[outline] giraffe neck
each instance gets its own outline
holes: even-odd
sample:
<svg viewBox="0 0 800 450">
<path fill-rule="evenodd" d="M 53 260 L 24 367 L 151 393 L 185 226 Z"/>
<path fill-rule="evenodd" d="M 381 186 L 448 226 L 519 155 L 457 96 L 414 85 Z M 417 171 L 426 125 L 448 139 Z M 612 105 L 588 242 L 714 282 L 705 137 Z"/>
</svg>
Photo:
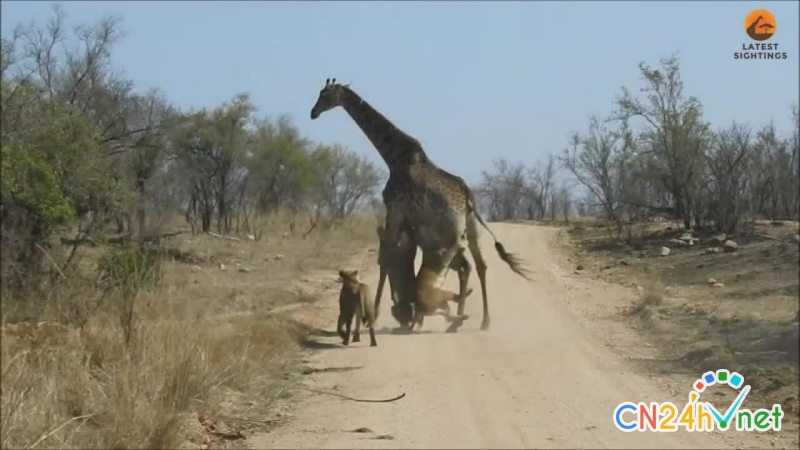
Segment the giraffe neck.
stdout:
<svg viewBox="0 0 800 450">
<path fill-rule="evenodd" d="M 345 86 L 344 91 L 343 107 L 371 142 L 378 151 L 390 170 L 402 165 L 407 165 L 413 161 L 420 162 L 428 162 L 427 157 L 419 141 L 401 130 L 352 90 Z"/>
</svg>

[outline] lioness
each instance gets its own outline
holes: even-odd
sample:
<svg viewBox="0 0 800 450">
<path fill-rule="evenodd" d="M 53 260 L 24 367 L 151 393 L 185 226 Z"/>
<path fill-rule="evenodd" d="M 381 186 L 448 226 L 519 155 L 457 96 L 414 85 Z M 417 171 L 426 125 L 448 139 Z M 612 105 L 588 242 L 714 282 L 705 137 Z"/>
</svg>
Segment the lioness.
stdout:
<svg viewBox="0 0 800 450">
<path fill-rule="evenodd" d="M 339 274 L 342 284 L 339 301 L 340 311 L 337 326 L 337 332 L 343 341 L 343 345 L 349 344 L 352 321 L 355 314 L 356 320 L 356 326 L 353 335 L 353 342 L 360 342 L 360 331 L 362 320 L 368 328 L 370 336 L 370 346 L 377 346 L 374 329 L 375 315 L 374 305 L 370 297 L 369 287 L 358 279 L 358 270 L 339 270 Z"/>
<path fill-rule="evenodd" d="M 375 299 L 376 321 L 379 316 L 381 297 L 385 280 L 389 279 L 389 287 L 392 303 L 391 312 L 393 317 L 404 327 L 409 327 L 414 317 L 413 306 L 416 301 L 416 281 L 414 273 L 414 263 L 417 251 L 417 245 L 413 237 L 414 226 L 401 230 L 399 242 L 394 245 L 386 240 L 385 226 L 379 225 L 376 230 L 379 238 L 378 261 L 380 271 L 378 285 Z M 466 273 L 469 265 L 464 256 L 464 252 L 458 252 L 448 266 L 459 274 L 459 282 L 466 282 Z M 460 323 L 453 326 L 447 331 L 455 331 Z M 426 315 L 434 315 L 435 309 Z M 418 325 L 423 325 L 421 317 Z M 470 294 L 466 292 L 464 299 Z M 433 301 L 433 297 L 428 300 Z"/>
<path fill-rule="evenodd" d="M 381 242 L 382 248 L 379 252 L 379 262 L 381 266 L 383 278 L 385 271 L 391 272 L 389 277 L 394 280 L 390 284 L 390 289 L 397 292 L 397 299 L 392 307 L 392 313 L 401 323 L 410 322 L 409 330 L 413 330 L 415 323 L 422 327 L 424 315 L 443 315 L 447 322 L 453 324 L 448 331 L 453 331 L 467 319 L 469 315 L 452 315 L 448 304 L 449 300 L 459 304 L 459 297 L 456 293 L 436 287 L 439 277 L 436 271 L 438 264 L 443 264 L 443 257 L 438 254 L 429 254 L 427 261 L 424 256 L 418 275 L 414 275 L 414 258 L 416 251 L 416 246 L 407 232 L 403 230 L 400 235 L 400 241 L 394 249 L 382 238 Z M 388 258 L 395 258 L 385 270 L 383 266 Z M 474 291 L 470 288 L 465 292 L 464 299 Z M 378 227 L 379 237 L 384 238 L 383 229 Z M 456 256 L 464 258 L 463 249 Z M 409 301 L 409 305 L 400 300 Z M 413 304 L 413 311 L 408 307 Z"/>
<path fill-rule="evenodd" d="M 448 304 L 449 300 L 459 305 L 460 299 L 458 293 L 436 287 L 439 277 L 434 266 L 441 263 L 439 256 L 430 259 L 426 261 L 425 257 L 414 281 L 416 285 L 416 292 L 414 306 L 414 314 L 410 329 L 413 330 L 415 324 L 422 326 L 423 317 L 427 315 L 443 315 L 447 322 L 455 324 L 449 329 L 452 330 L 469 318 L 469 314 L 451 314 L 450 308 Z M 474 291 L 469 287 L 464 294 L 464 299 Z M 463 255 L 464 249 L 460 249 L 459 253 Z"/>
</svg>

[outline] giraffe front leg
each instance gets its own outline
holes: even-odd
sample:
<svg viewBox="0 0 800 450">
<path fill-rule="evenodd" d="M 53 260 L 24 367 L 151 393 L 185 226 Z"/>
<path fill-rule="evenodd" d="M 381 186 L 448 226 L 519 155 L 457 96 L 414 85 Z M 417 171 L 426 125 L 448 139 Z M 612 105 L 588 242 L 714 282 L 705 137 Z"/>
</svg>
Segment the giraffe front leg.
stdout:
<svg viewBox="0 0 800 450">
<path fill-rule="evenodd" d="M 387 264 L 403 264 L 403 262 L 396 260 L 396 253 L 401 243 L 401 227 L 403 223 L 404 217 L 398 206 L 387 205 L 387 214 L 384 235 L 384 243 L 389 247 Z M 389 282 L 394 304 L 391 310 L 393 316 L 402 328 L 409 328 L 410 323 L 413 319 L 411 299 L 407 298 L 398 291 L 397 283 L 403 281 L 397 279 L 396 270 L 389 266 L 388 273 Z"/>
<path fill-rule="evenodd" d="M 398 288 L 398 284 L 403 282 L 397 278 L 398 275 L 396 270 L 390 270 L 389 273 L 388 279 L 392 296 L 392 301 L 393 303 L 390 310 L 393 318 L 395 319 L 402 329 L 407 329 L 410 322 L 413 316 L 412 306 L 413 302 L 413 298 L 408 298 L 408 289 L 405 289 L 405 293 L 401 293 Z M 402 261 L 396 261 L 397 264 L 406 264 Z"/>
<path fill-rule="evenodd" d="M 363 320 L 363 311 L 360 305 L 356 308 L 355 315 L 355 319 L 356 323 L 352 341 L 355 343 L 360 342 L 360 335 L 361 327 Z"/>
<path fill-rule="evenodd" d="M 388 282 L 390 294 L 390 297 L 393 304 L 397 304 L 398 300 L 396 290 L 391 277 L 388 277 Z"/>
<path fill-rule="evenodd" d="M 374 303 L 375 307 L 375 321 L 377 322 L 380 312 L 380 303 L 382 295 L 383 288 L 387 277 L 387 270 L 385 262 L 381 261 L 379 264 L 379 279 L 376 291 L 376 295 Z M 390 279 L 389 288 L 392 299 L 392 302 L 395 303 L 394 296 L 392 292 L 391 280 Z"/>
</svg>

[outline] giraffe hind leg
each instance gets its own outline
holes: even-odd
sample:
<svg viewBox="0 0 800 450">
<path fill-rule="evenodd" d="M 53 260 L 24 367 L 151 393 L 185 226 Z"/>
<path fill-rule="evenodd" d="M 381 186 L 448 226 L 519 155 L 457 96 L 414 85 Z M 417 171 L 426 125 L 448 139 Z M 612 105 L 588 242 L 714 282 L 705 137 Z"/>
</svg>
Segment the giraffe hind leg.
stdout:
<svg viewBox="0 0 800 450">
<path fill-rule="evenodd" d="M 453 270 L 457 272 L 459 280 L 459 287 L 458 306 L 457 313 L 460 315 L 464 313 L 467 294 L 467 288 L 472 268 L 469 262 L 466 258 L 463 252 L 458 252 L 451 262 L 450 267 Z"/>
<path fill-rule="evenodd" d="M 459 281 L 459 292 L 452 300 L 458 304 L 457 313 L 458 317 L 464 315 L 466 299 L 472 291 L 468 289 L 468 284 L 472 268 L 465 255 L 466 246 L 462 247 L 465 236 L 463 236 L 458 249 L 448 265 L 449 269 L 453 270 L 457 273 Z M 447 332 L 455 332 L 463 324 L 463 320 L 453 323 L 447 330 Z"/>
<path fill-rule="evenodd" d="M 477 222 L 474 217 L 467 222 L 467 233 L 469 249 L 475 263 L 475 267 L 479 278 L 481 289 L 483 308 L 483 317 L 481 326 L 481 330 L 487 331 L 490 327 L 491 320 L 488 308 L 488 300 L 486 280 L 487 265 L 482 255 L 479 243 L 479 232 L 477 226 Z"/>
</svg>

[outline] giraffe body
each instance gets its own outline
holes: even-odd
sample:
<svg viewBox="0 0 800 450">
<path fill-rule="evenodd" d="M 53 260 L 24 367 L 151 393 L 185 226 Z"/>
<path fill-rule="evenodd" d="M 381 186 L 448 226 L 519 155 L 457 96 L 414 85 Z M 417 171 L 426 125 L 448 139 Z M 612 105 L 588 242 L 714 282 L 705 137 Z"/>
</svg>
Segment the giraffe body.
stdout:
<svg viewBox="0 0 800 450">
<path fill-rule="evenodd" d="M 427 253 L 430 261 L 424 266 L 429 271 L 439 264 L 439 259 L 430 260 L 430 256 L 439 254 L 441 249 L 440 242 L 446 242 L 445 247 L 453 249 L 464 248 L 450 231 L 459 227 L 452 222 L 459 220 L 459 214 L 444 214 L 452 219 L 442 219 L 441 214 L 429 214 L 430 209 L 443 210 L 446 206 L 445 196 L 439 191 L 426 187 L 426 183 L 418 183 L 420 189 L 407 189 L 416 182 L 406 174 L 391 174 L 383 193 L 383 199 L 387 209 L 387 227 L 394 221 L 409 239 L 395 239 L 396 245 L 388 242 L 393 240 L 386 237 L 387 233 L 383 226 L 378 228 L 380 244 L 379 253 L 380 275 L 376 297 L 376 309 L 380 304 L 380 299 L 385 278 L 388 274 L 393 303 L 392 314 L 401 325 L 407 325 L 412 316 L 411 305 L 415 304 L 414 291 L 405 291 L 397 294 L 394 287 L 409 280 L 404 272 L 413 272 L 413 268 L 417 245 L 423 248 L 423 262 Z M 471 267 L 463 252 L 456 252 L 448 264 L 445 260 L 442 269 L 437 269 L 436 274 L 440 276 L 449 268 L 458 273 L 459 283 L 459 294 L 465 298 Z M 408 170 L 419 179 L 424 170 L 429 170 L 426 163 L 425 168 L 418 164 L 412 164 Z M 411 214 L 407 214 L 409 204 L 436 205 L 436 208 L 413 208 Z M 409 191 L 423 193 L 419 202 L 415 202 Z M 400 265 L 399 272 L 393 272 L 386 268 L 391 264 Z M 437 284 L 437 279 L 429 279 L 432 286 Z M 440 239 L 441 235 L 451 235 L 450 239 Z M 434 200 L 426 202 L 426 196 Z M 425 220 L 419 221 L 419 216 Z M 448 331 L 455 331 L 454 327 Z"/>
</svg>

